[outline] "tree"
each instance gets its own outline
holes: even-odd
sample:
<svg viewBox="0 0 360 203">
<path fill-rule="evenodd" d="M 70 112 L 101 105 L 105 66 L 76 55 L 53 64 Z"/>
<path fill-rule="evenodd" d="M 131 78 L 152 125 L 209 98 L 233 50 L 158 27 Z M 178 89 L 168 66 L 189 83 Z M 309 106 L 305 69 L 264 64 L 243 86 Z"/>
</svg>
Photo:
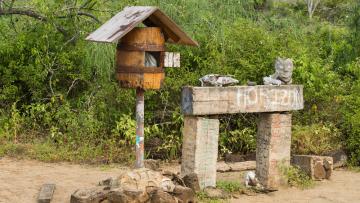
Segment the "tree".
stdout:
<svg viewBox="0 0 360 203">
<path fill-rule="evenodd" d="M 46 16 L 26 6 L 18 8 L 14 8 L 14 3 L 15 5 L 16 0 L 0 0 L 0 17 L 3 16 L 18 15 L 22 16 L 26 16 L 46 23 L 49 23 L 50 19 Z M 65 16 L 52 16 L 59 19 L 64 18 L 71 18 L 75 16 L 84 16 L 90 18 L 96 22 L 100 24 L 101 23 L 99 19 L 94 15 L 83 10 L 90 10 L 96 3 L 96 1 L 92 0 L 86 0 L 82 5 L 78 6 L 72 6 L 66 7 L 66 5 L 64 5 L 64 9 L 61 10 L 66 11 L 66 10 L 70 12 L 71 13 Z M 50 22 L 55 25 L 56 29 L 65 36 L 69 37 L 69 33 L 61 26 L 53 22 Z"/>
<path fill-rule="evenodd" d="M 305 1 L 307 5 L 309 18 L 311 19 L 313 15 L 313 14 L 321 0 L 305 0 Z"/>
</svg>

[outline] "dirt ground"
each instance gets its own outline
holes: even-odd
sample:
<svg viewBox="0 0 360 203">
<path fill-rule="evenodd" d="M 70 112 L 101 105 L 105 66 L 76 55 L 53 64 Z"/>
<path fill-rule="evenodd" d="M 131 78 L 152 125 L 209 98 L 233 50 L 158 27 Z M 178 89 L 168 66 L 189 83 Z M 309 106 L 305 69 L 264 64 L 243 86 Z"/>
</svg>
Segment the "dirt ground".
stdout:
<svg viewBox="0 0 360 203">
<path fill-rule="evenodd" d="M 99 167 L 62 163 L 47 163 L 31 160 L 17 160 L 9 158 L 0 158 L 0 203 L 28 203 L 36 202 L 40 186 L 45 183 L 56 183 L 56 188 L 52 203 L 62 203 L 69 202 L 71 193 L 80 188 L 92 187 L 100 181 L 109 177 L 113 177 L 130 168 L 115 166 L 117 167 Z M 293 203 L 328 202 L 345 203 L 349 202 L 353 203 L 360 202 L 360 173 L 342 170 L 338 170 L 334 172 L 332 180 L 328 181 L 319 182 L 314 188 L 306 190 L 301 190 L 294 188 L 288 188 L 269 194 L 258 194 L 254 196 L 241 195 L 239 199 L 233 199 L 229 202 L 254 203 L 269 203 L 274 202 L 279 203 L 284 202 Z M 218 178 L 224 180 L 229 180 L 242 179 L 243 175 L 240 173 L 225 173 L 218 174 Z M 180 166 L 165 166 L 165 168 L 174 171 L 178 171 Z"/>
</svg>

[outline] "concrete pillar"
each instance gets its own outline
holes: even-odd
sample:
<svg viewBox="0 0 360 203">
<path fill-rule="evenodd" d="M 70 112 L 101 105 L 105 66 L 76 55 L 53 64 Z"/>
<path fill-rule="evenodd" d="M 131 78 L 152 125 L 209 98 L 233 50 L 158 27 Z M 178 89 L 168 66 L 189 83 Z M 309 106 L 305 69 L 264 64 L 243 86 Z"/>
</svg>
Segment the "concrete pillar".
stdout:
<svg viewBox="0 0 360 203">
<path fill-rule="evenodd" d="M 183 142 L 182 151 L 181 174 L 184 175 L 191 173 L 196 173 L 198 176 L 200 187 L 201 189 L 205 188 L 209 186 L 216 186 L 216 168 L 218 153 L 219 124 L 219 119 L 211 119 L 202 117 L 184 116 Z"/>
<path fill-rule="evenodd" d="M 288 166 L 290 165 L 290 158 L 291 136 L 291 113 L 261 113 L 258 124 L 257 138 L 256 161 L 256 173 L 257 177 L 263 186 L 269 189 L 278 189 L 281 185 L 285 185 L 287 182 L 286 178 L 282 175 L 279 168 L 281 165 Z"/>
</svg>

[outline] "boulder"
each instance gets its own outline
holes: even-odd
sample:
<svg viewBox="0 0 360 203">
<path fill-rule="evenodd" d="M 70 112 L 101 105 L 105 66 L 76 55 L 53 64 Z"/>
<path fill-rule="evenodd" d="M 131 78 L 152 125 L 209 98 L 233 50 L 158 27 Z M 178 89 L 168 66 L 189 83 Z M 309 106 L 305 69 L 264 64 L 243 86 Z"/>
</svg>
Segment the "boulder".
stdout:
<svg viewBox="0 0 360 203">
<path fill-rule="evenodd" d="M 159 172 L 144 168 L 140 169 L 136 169 L 122 173 L 120 176 L 114 179 L 110 178 L 99 182 L 98 186 L 93 188 L 76 190 L 71 196 L 71 203 L 160 203 L 164 202 L 172 203 L 183 202 L 187 203 L 194 202 L 195 198 L 195 194 L 192 189 L 178 184 L 178 182 L 184 184 L 181 178 L 179 178 L 176 174 L 168 173 L 167 176 L 163 175 Z"/>
<path fill-rule="evenodd" d="M 338 168 L 346 166 L 347 160 L 348 159 L 347 155 L 344 150 L 339 149 L 341 150 L 336 150 L 328 152 L 323 155 L 328 156 L 329 156 L 333 158 L 333 169 Z"/>
<path fill-rule="evenodd" d="M 163 191 L 164 190 L 156 190 L 156 192 L 152 195 L 151 199 L 151 203 L 175 203 L 179 202 L 174 198 L 176 197 L 174 197 L 168 193 Z"/>
<path fill-rule="evenodd" d="M 177 185 L 172 193 L 179 201 L 181 203 L 194 203 L 195 201 L 195 192 L 190 188 Z"/>
<path fill-rule="evenodd" d="M 196 192 L 200 191 L 200 187 L 198 177 L 196 173 L 191 173 L 189 174 L 188 174 L 183 177 L 183 181 L 185 185 L 185 186 L 190 188 L 195 192 Z"/>
<path fill-rule="evenodd" d="M 308 174 L 311 178 L 315 180 L 330 179 L 331 177 L 332 172 L 333 168 L 333 158 L 331 157 L 325 156 L 305 155 L 294 155 L 292 158 L 292 164 L 299 167 L 300 168 Z"/>
</svg>

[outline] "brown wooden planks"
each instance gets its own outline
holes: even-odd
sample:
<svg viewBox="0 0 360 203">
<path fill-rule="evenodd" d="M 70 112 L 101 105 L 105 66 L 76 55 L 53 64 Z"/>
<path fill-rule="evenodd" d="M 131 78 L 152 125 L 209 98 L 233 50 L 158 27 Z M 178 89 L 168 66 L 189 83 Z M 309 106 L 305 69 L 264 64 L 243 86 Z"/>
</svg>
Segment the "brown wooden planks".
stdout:
<svg viewBox="0 0 360 203">
<path fill-rule="evenodd" d="M 145 20 L 149 21 L 153 24 L 160 26 L 169 38 L 169 42 L 174 43 L 193 46 L 198 46 L 198 43 L 190 38 L 177 24 L 161 11 L 157 7 L 145 6 L 133 6 L 127 7 L 125 9 L 114 16 L 95 31 L 85 38 L 86 40 L 98 42 L 115 43 L 127 34 L 137 26 Z"/>
</svg>

